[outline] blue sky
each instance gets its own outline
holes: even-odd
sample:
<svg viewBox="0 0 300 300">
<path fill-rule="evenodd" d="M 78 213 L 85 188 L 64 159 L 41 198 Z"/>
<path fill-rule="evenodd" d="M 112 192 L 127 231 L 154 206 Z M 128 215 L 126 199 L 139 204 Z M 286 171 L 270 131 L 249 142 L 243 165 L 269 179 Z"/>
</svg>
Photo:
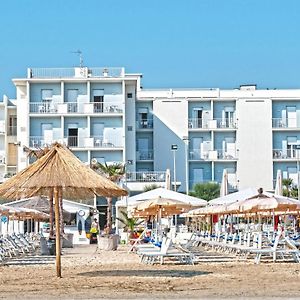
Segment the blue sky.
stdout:
<svg viewBox="0 0 300 300">
<path fill-rule="evenodd" d="M 296 0 L 169 0 L 106 0 L 2 0 L 0 4 L 0 98 L 4 94 L 15 98 L 15 90 L 10 78 L 25 77 L 27 67 L 71 67 L 77 65 L 80 59 L 70 51 L 82 50 L 85 66 L 124 66 L 128 72 L 143 73 L 143 88 L 213 87 L 234 88 L 242 84 L 257 83 L 259 88 L 300 88 L 300 82 L 300 17 L 300 1 Z"/>
</svg>

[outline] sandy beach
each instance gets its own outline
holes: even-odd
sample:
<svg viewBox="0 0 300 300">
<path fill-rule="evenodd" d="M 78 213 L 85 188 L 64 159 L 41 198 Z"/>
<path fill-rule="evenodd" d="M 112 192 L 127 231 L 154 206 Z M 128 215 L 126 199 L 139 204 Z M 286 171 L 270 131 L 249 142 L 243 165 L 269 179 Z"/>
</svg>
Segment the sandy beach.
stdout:
<svg viewBox="0 0 300 300">
<path fill-rule="evenodd" d="M 295 263 L 271 263 L 265 262 L 259 265 L 254 265 L 252 261 L 237 261 L 233 258 L 221 256 L 214 253 L 203 253 L 199 257 L 199 261 L 195 266 L 170 263 L 165 265 L 145 265 L 140 263 L 137 254 L 127 253 L 127 246 L 122 246 L 116 251 L 98 251 L 94 245 L 65 250 L 62 259 L 62 279 L 56 278 L 54 257 L 25 258 L 22 262 L 14 261 L 7 265 L 0 266 L 0 299 L 7 299 L 102 299 L 155 299 L 164 299 L 235 298 L 269 297 L 288 298 L 300 298 L 300 265 Z"/>
</svg>

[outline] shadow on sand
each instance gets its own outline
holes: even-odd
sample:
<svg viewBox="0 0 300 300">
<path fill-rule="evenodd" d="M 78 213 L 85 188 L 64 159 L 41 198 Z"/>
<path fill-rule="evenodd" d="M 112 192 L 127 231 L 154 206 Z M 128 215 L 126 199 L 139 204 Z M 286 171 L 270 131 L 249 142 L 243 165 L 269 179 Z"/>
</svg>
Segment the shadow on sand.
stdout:
<svg viewBox="0 0 300 300">
<path fill-rule="evenodd" d="M 172 277 L 189 278 L 202 275 L 207 275 L 213 273 L 211 272 L 206 272 L 191 270 L 155 270 L 143 269 L 139 269 L 137 270 L 111 270 L 95 271 L 80 273 L 78 273 L 78 275 L 90 277 L 96 277 L 119 276 L 128 276 L 149 277 Z"/>
</svg>

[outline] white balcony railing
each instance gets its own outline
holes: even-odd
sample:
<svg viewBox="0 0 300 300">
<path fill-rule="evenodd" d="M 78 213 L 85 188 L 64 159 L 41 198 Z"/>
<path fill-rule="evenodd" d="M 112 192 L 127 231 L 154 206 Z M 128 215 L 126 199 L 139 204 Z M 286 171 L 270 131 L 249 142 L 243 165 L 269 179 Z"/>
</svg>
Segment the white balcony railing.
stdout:
<svg viewBox="0 0 300 300">
<path fill-rule="evenodd" d="M 238 158 L 237 151 L 214 150 L 204 151 L 202 151 L 198 149 L 190 149 L 189 152 L 189 159 L 192 160 L 235 160 Z"/>
<path fill-rule="evenodd" d="M 273 118 L 272 121 L 272 127 L 275 128 L 300 128 L 300 127 L 299 123 L 298 123 L 296 118 Z"/>
<path fill-rule="evenodd" d="M 30 136 L 30 147 L 35 148 L 41 148 L 49 146 L 55 142 L 58 142 L 72 148 L 123 148 L 122 140 L 116 137 L 110 137 L 96 136 L 86 137 L 70 136 L 62 138 L 52 139 L 47 139 L 42 136 Z"/>
<path fill-rule="evenodd" d="M 149 171 L 147 172 L 127 172 L 126 175 L 126 181 L 129 182 L 165 182 L 166 178 L 166 172 L 160 171 Z"/>
<path fill-rule="evenodd" d="M 144 161 L 145 160 L 153 160 L 153 150 L 138 150 L 136 153 L 136 160 Z"/>
<path fill-rule="evenodd" d="M 83 78 L 91 78 L 112 77 L 124 77 L 125 73 L 123 68 L 118 67 L 114 68 L 104 67 L 95 68 L 79 67 L 74 68 L 32 68 L 28 69 L 28 78 L 78 78 L 76 77 Z"/>
<path fill-rule="evenodd" d="M 55 103 L 51 101 L 46 102 L 30 102 L 29 112 L 39 114 L 66 114 L 71 113 L 69 114 L 80 113 L 89 113 L 94 114 L 92 113 L 114 114 L 118 114 L 123 112 L 123 107 L 122 103 L 118 102 L 93 102 L 81 103 L 75 102 Z"/>
<path fill-rule="evenodd" d="M 284 149 L 286 150 L 280 149 L 273 149 L 273 158 L 276 159 L 297 159 L 297 151 L 299 151 L 300 150 L 294 149 Z"/>
<path fill-rule="evenodd" d="M 136 128 L 139 129 L 152 129 L 153 127 L 153 119 L 151 118 L 152 119 L 148 118 L 150 119 L 146 119 L 138 120 L 136 123 Z"/>
<path fill-rule="evenodd" d="M 236 129 L 237 127 L 235 120 L 231 119 L 225 119 L 219 118 L 211 119 L 191 118 L 188 121 L 188 125 L 190 129 L 214 129 L 218 128 L 229 129 Z"/>
</svg>

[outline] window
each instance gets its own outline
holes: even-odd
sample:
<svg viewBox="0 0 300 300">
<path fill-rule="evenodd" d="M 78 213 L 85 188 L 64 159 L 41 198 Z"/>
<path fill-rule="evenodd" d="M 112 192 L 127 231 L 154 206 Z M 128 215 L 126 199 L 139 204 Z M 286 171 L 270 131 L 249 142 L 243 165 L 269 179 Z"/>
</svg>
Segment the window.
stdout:
<svg viewBox="0 0 300 300">
<path fill-rule="evenodd" d="M 128 93 L 127 96 L 127 98 L 132 98 L 133 96 L 133 94 L 132 93 Z"/>
<path fill-rule="evenodd" d="M 67 92 L 67 102 L 77 102 L 78 93 L 78 89 L 68 89 Z"/>
<path fill-rule="evenodd" d="M 47 100 L 52 99 L 53 94 L 53 90 L 51 89 L 42 89 L 41 92 L 42 100 Z"/>
</svg>

